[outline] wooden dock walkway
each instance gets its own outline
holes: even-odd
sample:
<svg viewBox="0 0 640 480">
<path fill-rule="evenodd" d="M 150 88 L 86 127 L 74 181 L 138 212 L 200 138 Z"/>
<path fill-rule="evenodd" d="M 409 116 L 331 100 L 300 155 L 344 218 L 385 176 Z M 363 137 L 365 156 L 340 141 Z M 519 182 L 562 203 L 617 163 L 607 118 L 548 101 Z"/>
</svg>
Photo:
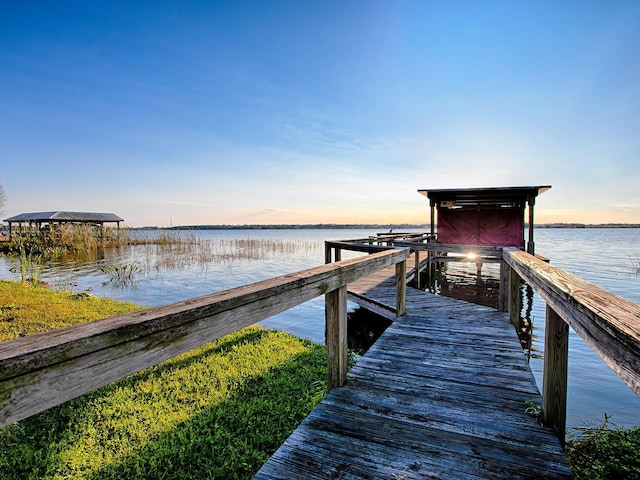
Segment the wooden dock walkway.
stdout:
<svg viewBox="0 0 640 480">
<path fill-rule="evenodd" d="M 409 288 L 407 292 L 407 314 L 397 319 L 351 370 L 346 385 L 332 390 L 256 475 L 254 479 L 334 479 L 363 478 L 412 479 L 423 478 L 446 479 L 543 479 L 571 477 L 560 443 L 554 432 L 539 425 L 535 418 L 525 412 L 528 401 L 540 405 L 540 395 L 508 315 L 491 308 L 438 296 Z M 350 297 L 384 312 L 395 306 L 395 288 L 386 270 L 349 286 Z"/>
</svg>

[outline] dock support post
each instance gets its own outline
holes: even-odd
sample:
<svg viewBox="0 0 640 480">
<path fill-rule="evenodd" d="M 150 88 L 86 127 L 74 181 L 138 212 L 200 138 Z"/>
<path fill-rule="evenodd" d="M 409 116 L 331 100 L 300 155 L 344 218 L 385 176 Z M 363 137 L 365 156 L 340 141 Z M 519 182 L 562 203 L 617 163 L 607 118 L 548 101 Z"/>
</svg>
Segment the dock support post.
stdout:
<svg viewBox="0 0 640 480">
<path fill-rule="evenodd" d="M 395 282 L 396 286 L 396 316 L 400 316 L 406 314 L 406 260 L 396 264 Z"/>
<path fill-rule="evenodd" d="M 509 279 L 509 274 L 510 268 L 504 260 L 500 260 L 500 279 L 499 288 L 498 309 L 503 312 L 508 312 L 508 303 L 509 295 L 508 291 Z"/>
<path fill-rule="evenodd" d="M 520 321 L 521 307 L 522 309 L 521 301 L 520 284 L 521 280 L 518 274 L 511 268 L 509 268 L 509 290 L 508 297 L 510 320 L 511 323 L 518 328 Z"/>
<path fill-rule="evenodd" d="M 548 304 L 546 310 L 544 359 L 543 374 L 542 410 L 545 424 L 554 428 L 564 446 L 566 419 L 567 378 L 568 358 L 568 326 L 564 321 Z"/>
<path fill-rule="evenodd" d="M 528 231 L 529 231 L 527 248 L 527 252 L 533 255 L 535 254 L 534 231 L 534 214 L 535 196 L 529 198 L 528 202 L 529 216 Z"/>
<path fill-rule="evenodd" d="M 346 382 L 347 372 L 347 356 L 348 352 L 347 339 L 347 287 L 343 286 L 326 294 L 325 299 L 326 331 L 328 369 L 327 392 L 333 388 L 341 386 Z"/>
</svg>

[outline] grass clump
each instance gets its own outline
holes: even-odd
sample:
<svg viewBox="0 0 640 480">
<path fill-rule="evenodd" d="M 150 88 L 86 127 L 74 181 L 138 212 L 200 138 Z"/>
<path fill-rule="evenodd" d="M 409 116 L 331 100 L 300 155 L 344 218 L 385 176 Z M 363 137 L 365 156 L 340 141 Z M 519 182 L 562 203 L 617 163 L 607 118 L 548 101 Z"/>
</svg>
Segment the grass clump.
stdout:
<svg viewBox="0 0 640 480">
<path fill-rule="evenodd" d="M 142 270 L 137 263 L 127 263 L 129 264 L 111 265 L 101 268 L 101 271 L 107 275 L 110 281 L 119 286 L 127 286 L 135 284 L 135 275 Z"/>
<path fill-rule="evenodd" d="M 253 327 L 249 327 L 167 361 L 0 430 L 0 479 L 169 479 L 250 478 L 324 396 L 326 373 L 326 348 L 284 333 Z M 73 318 L 72 312 L 80 312 L 80 317 L 66 323 L 77 323 L 119 313 L 113 309 L 119 302 L 108 301 L 101 314 L 96 313 L 102 300 L 87 294 L 71 294 L 30 287 L 13 282 L 0 282 L 0 314 L 5 320 L 0 323 L 27 322 L 28 317 L 39 324 L 27 330 L 35 332 L 56 329 L 62 318 Z M 94 302 L 96 306 L 84 312 L 80 307 Z M 130 304 L 124 304 L 122 310 L 140 308 Z M 56 315 L 47 315 L 50 310 L 57 311 Z M 4 337 L 16 336 L 11 332 Z"/>
<path fill-rule="evenodd" d="M 640 457 L 638 453 L 640 449 L 640 426 L 627 429 L 621 428 L 609 429 L 609 417 L 605 414 L 604 420 L 601 425 L 594 427 L 582 428 L 579 436 L 571 436 L 566 446 L 567 460 L 576 480 L 603 480 L 626 479 L 640 479 Z"/>
<path fill-rule="evenodd" d="M 28 335 L 31 335 L 132 311 L 143 308 L 132 303 L 120 302 L 83 293 L 75 293 L 58 291 L 34 287 L 31 284 L 0 280 L 0 341 L 5 341 Z"/>
</svg>

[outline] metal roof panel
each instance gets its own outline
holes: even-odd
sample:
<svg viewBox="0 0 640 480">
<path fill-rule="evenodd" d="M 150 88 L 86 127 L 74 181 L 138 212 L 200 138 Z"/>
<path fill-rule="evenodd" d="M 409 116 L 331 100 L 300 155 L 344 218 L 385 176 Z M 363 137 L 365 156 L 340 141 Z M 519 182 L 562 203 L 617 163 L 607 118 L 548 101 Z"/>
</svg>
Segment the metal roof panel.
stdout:
<svg viewBox="0 0 640 480">
<path fill-rule="evenodd" d="M 113 213 L 85 212 L 53 211 L 51 212 L 41 212 L 23 213 L 4 220 L 7 222 L 44 222 L 48 221 L 55 222 L 84 222 L 88 223 L 93 222 L 97 223 L 118 222 L 125 221 L 121 218 Z"/>
</svg>

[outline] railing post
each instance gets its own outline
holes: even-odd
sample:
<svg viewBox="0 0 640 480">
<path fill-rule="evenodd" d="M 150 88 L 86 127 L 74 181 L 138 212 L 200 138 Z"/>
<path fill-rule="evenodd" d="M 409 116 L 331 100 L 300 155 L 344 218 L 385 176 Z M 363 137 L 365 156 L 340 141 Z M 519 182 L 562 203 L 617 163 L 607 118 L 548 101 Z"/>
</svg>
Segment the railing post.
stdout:
<svg viewBox="0 0 640 480">
<path fill-rule="evenodd" d="M 332 262 L 332 249 L 331 245 L 325 242 L 325 264 L 328 264 Z"/>
<path fill-rule="evenodd" d="M 333 388 L 341 386 L 345 383 L 347 375 L 347 355 L 348 351 L 347 342 L 347 287 L 343 286 L 326 294 L 325 299 L 326 331 L 326 337 L 328 364 L 328 371 L 327 390 L 329 391 Z"/>
<path fill-rule="evenodd" d="M 416 288 L 419 289 L 421 288 L 420 281 L 420 250 L 416 249 L 415 252 L 415 280 Z"/>
<path fill-rule="evenodd" d="M 336 262 L 341 261 L 341 253 L 342 249 L 338 247 L 336 247 L 335 252 L 335 260 Z"/>
<path fill-rule="evenodd" d="M 508 311 L 509 306 L 508 302 L 509 298 L 508 288 L 509 282 L 509 272 L 510 268 L 503 258 L 500 262 L 500 277 L 498 305 L 498 309 L 503 312 Z"/>
<path fill-rule="evenodd" d="M 406 314 L 406 260 L 403 261 L 396 264 L 395 282 L 396 284 L 396 315 L 399 316 Z"/>
<path fill-rule="evenodd" d="M 543 375 L 542 407 L 545 424 L 554 428 L 563 444 L 565 435 L 566 419 L 567 379 L 568 355 L 568 326 L 563 320 L 548 304 L 546 308 L 545 341 Z"/>
<path fill-rule="evenodd" d="M 508 307 L 510 319 L 510 322 L 517 327 L 520 323 L 520 316 L 522 307 L 521 302 L 521 298 L 520 285 L 521 279 L 514 269 L 509 268 L 509 278 Z"/>
</svg>

